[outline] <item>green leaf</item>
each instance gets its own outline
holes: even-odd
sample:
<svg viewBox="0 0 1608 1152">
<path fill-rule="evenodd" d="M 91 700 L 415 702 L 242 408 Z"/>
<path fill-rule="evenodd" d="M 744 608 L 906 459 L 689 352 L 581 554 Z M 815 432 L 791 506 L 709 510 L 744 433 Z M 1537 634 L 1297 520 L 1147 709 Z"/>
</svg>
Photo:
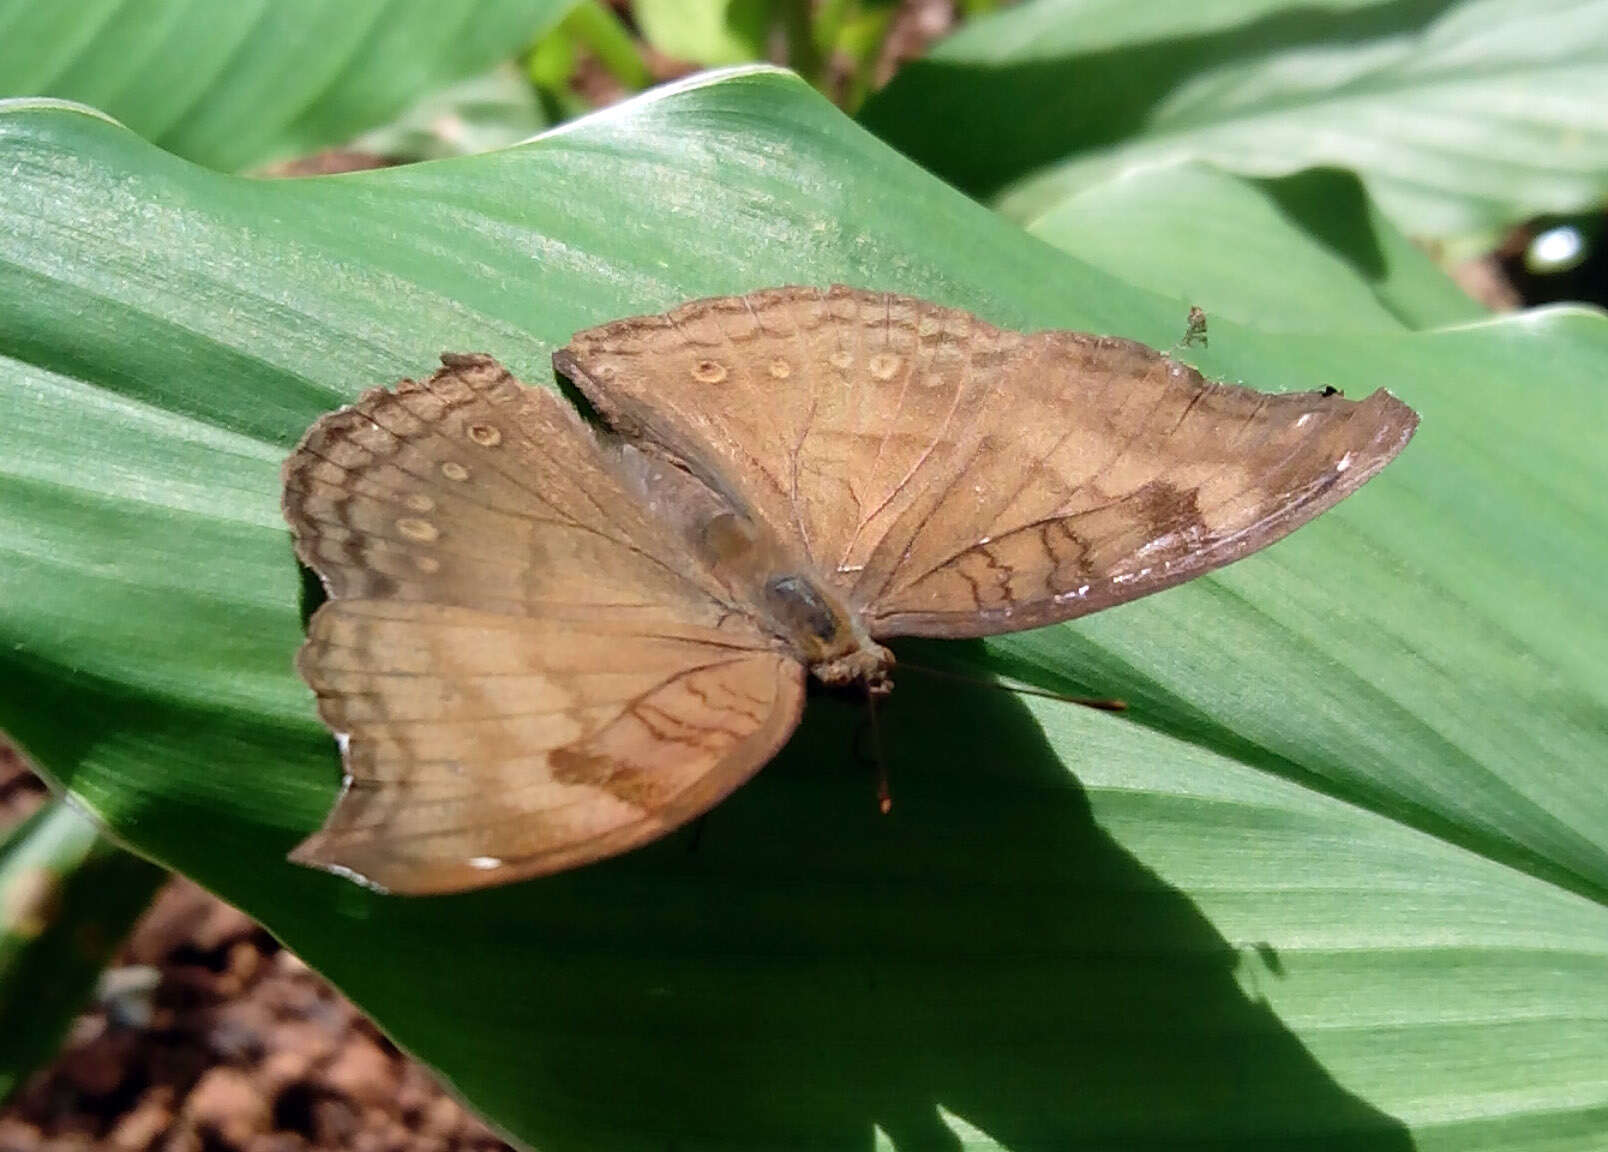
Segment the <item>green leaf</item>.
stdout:
<svg viewBox="0 0 1608 1152">
<path fill-rule="evenodd" d="M 509 1133 L 542 1148 L 1073 1147 L 1594 1148 L 1607 1113 L 1608 805 L 1599 781 L 1608 732 L 1608 642 L 1598 578 L 1608 560 L 1603 391 L 1608 325 L 1599 315 L 1550 311 L 1448 332 L 1272 335 L 1215 323 L 1203 367 L 1266 387 L 1393 388 L 1425 414 L 1416 443 L 1364 491 L 1289 540 L 1216 576 L 1079 623 L 982 643 L 899 645 L 902 659 L 1128 698 L 1125 717 L 905 674 L 880 718 L 896 802 L 878 816 L 856 706 L 821 696 L 787 751 L 701 824 L 618 860 L 510 888 L 445 899 L 384 898 L 282 860 L 333 799 L 338 761 L 289 662 L 300 638 L 302 585 L 278 511 L 278 463 L 313 418 L 371 385 L 426 370 L 441 349 L 492 351 L 532 383 L 550 383 L 549 354 L 577 328 L 706 294 L 832 280 L 913 292 L 1019 327 L 1074 326 L 1170 345 L 1184 323 L 1177 307 L 1037 242 L 877 144 L 794 77 L 756 69 L 667 88 L 504 152 L 324 180 L 246 181 L 181 164 L 94 115 L 23 103 L 0 115 L 0 378 L 0 725 L 129 843 L 256 916 Z"/>
<path fill-rule="evenodd" d="M 1230 319 L 1269 330 L 1381 327 L 1419 328 L 1478 319 L 1486 313 L 1382 215 L 1353 175 L 1332 170 L 1313 170 L 1282 178 L 1254 180 L 1191 164 L 1137 168 L 1071 194 L 1027 224 L 1032 233 L 1119 278 L 1204 307 L 1213 319 Z"/>
<path fill-rule="evenodd" d="M 0 1104 L 53 1054 L 72 1021 L 90 999 L 104 967 L 167 876 L 161 869 L 116 847 L 100 835 L 93 821 L 63 801 L 52 800 L 0 840 Z"/>
<path fill-rule="evenodd" d="M 765 58 L 775 0 L 637 0 L 632 6 L 633 14 L 648 42 L 669 56 L 706 66 L 742 63 Z"/>
<path fill-rule="evenodd" d="M 1119 0 L 1037 0 L 966 25 L 921 61 L 912 62 L 862 111 L 862 123 L 919 162 L 973 194 L 994 197 L 1017 219 L 1037 216 L 1050 204 L 1134 166 L 1202 159 L 1247 174 L 1270 177 L 1320 165 L 1354 169 L 1392 220 L 1412 234 L 1453 237 L 1484 232 L 1536 214 L 1586 208 L 1603 200 L 1608 179 L 1608 0 L 1345 0 L 1319 8 L 1290 0 L 1230 0 L 1185 6 L 1132 4 Z"/>
<path fill-rule="evenodd" d="M 639 44 L 617 14 L 600 0 L 583 0 L 572 8 L 561 24 L 560 32 L 587 51 L 626 91 L 638 91 L 651 85 L 652 77 L 641 53 Z"/>
<path fill-rule="evenodd" d="M 353 150 L 408 161 L 466 155 L 509 146 L 532 136 L 548 125 L 533 86 L 512 63 L 505 63 L 488 72 L 431 93 L 394 120 L 351 141 Z"/>
<path fill-rule="evenodd" d="M 425 93 L 481 73 L 513 55 L 562 17 L 573 0 L 260 0 L 249 3 L 194 3 L 189 0 L 91 0 L 58 4 L 0 0 L 0 94 L 63 97 L 95 105 L 171 152 L 217 169 L 238 170 L 344 143 L 360 132 L 390 122 Z"/>
</svg>

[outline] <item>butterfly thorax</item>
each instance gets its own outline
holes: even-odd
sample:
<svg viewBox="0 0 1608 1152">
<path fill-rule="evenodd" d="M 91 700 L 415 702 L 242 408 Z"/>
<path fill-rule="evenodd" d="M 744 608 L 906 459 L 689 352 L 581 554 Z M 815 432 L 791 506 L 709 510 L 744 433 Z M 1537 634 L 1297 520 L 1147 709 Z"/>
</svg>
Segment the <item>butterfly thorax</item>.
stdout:
<svg viewBox="0 0 1608 1152">
<path fill-rule="evenodd" d="M 724 592 L 763 625 L 825 684 L 839 687 L 859 683 L 875 696 L 891 691 L 892 653 L 871 638 L 862 620 L 840 592 L 818 574 L 808 560 L 780 541 L 778 533 L 728 495 L 721 484 L 702 478 L 681 461 L 628 444 L 616 444 L 620 472 L 658 521 L 672 528 Z"/>
<path fill-rule="evenodd" d="M 819 680 L 834 687 L 861 682 L 872 695 L 886 695 L 891 689 L 892 653 L 871 639 L 860 619 L 827 588 L 805 572 L 771 577 L 764 584 L 765 607 L 772 622 L 786 630 L 789 642 Z"/>
<path fill-rule="evenodd" d="M 894 661 L 892 654 L 871 638 L 860 618 L 833 588 L 803 564 L 786 564 L 782 551 L 761 527 L 739 514 L 726 511 L 703 523 L 699 540 L 713 572 L 730 587 L 755 603 L 759 618 L 768 624 L 820 681 L 833 687 L 861 683 L 874 695 L 885 695 L 893 687 L 889 673 Z"/>
</svg>

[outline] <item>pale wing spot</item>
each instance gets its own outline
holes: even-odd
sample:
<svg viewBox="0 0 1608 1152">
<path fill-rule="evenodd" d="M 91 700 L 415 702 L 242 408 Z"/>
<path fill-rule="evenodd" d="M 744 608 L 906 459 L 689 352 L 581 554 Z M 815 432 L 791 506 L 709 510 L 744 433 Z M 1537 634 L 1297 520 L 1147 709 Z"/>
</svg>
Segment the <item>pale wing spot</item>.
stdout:
<svg viewBox="0 0 1608 1152">
<path fill-rule="evenodd" d="M 1336 465 L 1336 472 L 1341 473 L 1345 472 L 1350 467 L 1353 457 L 1353 452 L 1347 451 L 1339 460 Z"/>
<path fill-rule="evenodd" d="M 332 874 L 352 882 L 362 888 L 381 894 L 389 894 L 390 890 L 381 884 L 353 869 L 334 862 L 324 861 L 318 865 Z"/>
<path fill-rule="evenodd" d="M 427 574 L 434 574 L 440 571 L 441 565 L 439 560 L 432 556 L 420 554 L 413 558 L 414 565 L 421 572 Z"/>
<path fill-rule="evenodd" d="M 476 856 L 469 858 L 466 862 L 472 868 L 480 870 L 491 870 L 503 866 L 503 859 L 493 856 Z"/>
<path fill-rule="evenodd" d="M 456 482 L 463 482 L 469 478 L 469 470 L 458 461 L 444 461 L 440 466 L 441 473 L 446 479 Z"/>
<path fill-rule="evenodd" d="M 397 528 L 405 538 L 418 542 L 426 543 L 435 541 L 439 536 L 439 532 L 435 525 L 427 520 L 415 517 L 402 517 L 396 523 Z"/>
<path fill-rule="evenodd" d="M 787 379 L 791 374 L 791 367 L 785 359 L 779 357 L 771 360 L 768 367 L 770 375 L 777 380 Z"/>
<path fill-rule="evenodd" d="M 902 362 L 901 358 L 897 355 L 889 353 L 878 353 L 871 358 L 868 365 L 871 375 L 876 379 L 885 381 L 893 378 L 900 369 Z"/>
<path fill-rule="evenodd" d="M 470 439 L 480 446 L 489 448 L 497 446 L 502 441 L 502 434 L 496 426 L 490 424 L 479 423 L 468 425 L 467 434 Z"/>
<path fill-rule="evenodd" d="M 436 506 L 435 501 L 428 495 L 416 492 L 407 494 L 404 498 L 404 502 L 408 508 L 416 512 L 427 513 L 433 511 Z"/>
<path fill-rule="evenodd" d="M 829 361 L 832 366 L 841 371 L 846 371 L 853 365 L 853 354 L 843 349 L 832 353 L 829 357 Z"/>
<path fill-rule="evenodd" d="M 719 384 L 727 378 L 728 373 L 725 365 L 717 361 L 709 359 L 704 359 L 696 362 L 692 370 L 693 377 L 700 382 L 706 384 Z"/>
</svg>

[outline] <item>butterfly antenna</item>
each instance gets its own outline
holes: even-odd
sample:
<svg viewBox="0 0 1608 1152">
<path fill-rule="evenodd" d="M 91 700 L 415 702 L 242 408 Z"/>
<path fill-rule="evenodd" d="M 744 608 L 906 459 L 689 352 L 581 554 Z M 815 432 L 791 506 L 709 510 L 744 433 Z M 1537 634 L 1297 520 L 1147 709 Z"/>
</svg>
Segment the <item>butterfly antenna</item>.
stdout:
<svg viewBox="0 0 1608 1152">
<path fill-rule="evenodd" d="M 1035 696 L 1107 712 L 1125 712 L 1128 708 L 1127 702 L 1116 698 L 1075 696 L 1032 687 L 1002 684 L 997 682 L 917 664 L 901 659 L 899 666 L 900 671 L 910 670 L 938 679 L 947 680 L 1019 694 Z"/>
<path fill-rule="evenodd" d="M 879 810 L 884 816 L 891 812 L 892 800 L 886 758 L 884 754 L 876 712 L 876 696 L 868 688 L 866 696 L 873 752 L 877 767 L 877 794 Z"/>
</svg>

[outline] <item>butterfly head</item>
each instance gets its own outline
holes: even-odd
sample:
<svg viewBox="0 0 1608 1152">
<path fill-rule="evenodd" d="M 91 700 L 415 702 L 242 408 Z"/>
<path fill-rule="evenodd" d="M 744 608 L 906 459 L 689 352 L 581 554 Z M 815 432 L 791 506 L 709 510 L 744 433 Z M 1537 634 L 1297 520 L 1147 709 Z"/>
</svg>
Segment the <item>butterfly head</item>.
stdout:
<svg viewBox="0 0 1608 1152">
<path fill-rule="evenodd" d="M 877 697 L 885 696 L 892 691 L 891 669 L 895 662 L 892 653 L 881 645 L 869 641 L 864 645 L 840 657 L 812 664 L 811 671 L 822 683 L 835 687 L 861 683 L 869 695 Z"/>
</svg>

